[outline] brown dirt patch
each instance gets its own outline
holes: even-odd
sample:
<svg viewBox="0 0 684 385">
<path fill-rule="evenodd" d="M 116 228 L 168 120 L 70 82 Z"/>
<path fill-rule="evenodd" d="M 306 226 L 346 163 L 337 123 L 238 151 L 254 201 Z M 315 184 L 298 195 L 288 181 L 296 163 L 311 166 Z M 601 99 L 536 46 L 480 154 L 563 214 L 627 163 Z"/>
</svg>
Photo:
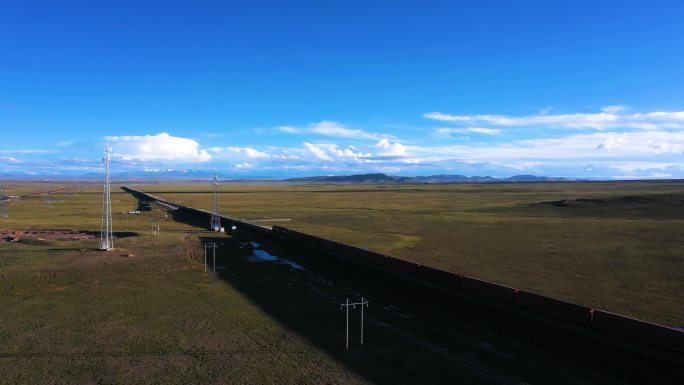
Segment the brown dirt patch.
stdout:
<svg viewBox="0 0 684 385">
<path fill-rule="evenodd" d="M 86 231 L 62 230 L 0 230 L 0 242 L 17 242 L 24 239 L 37 240 L 66 241 L 72 241 L 93 239 L 97 237 L 97 233 Z"/>
</svg>

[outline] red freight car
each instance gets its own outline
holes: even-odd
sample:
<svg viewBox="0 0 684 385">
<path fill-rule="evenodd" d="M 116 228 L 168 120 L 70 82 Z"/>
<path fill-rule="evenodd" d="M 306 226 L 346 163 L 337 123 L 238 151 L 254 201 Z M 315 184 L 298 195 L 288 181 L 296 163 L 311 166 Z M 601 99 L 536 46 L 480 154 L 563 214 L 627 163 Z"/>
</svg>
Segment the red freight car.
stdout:
<svg viewBox="0 0 684 385">
<path fill-rule="evenodd" d="M 425 280 L 434 283 L 451 287 L 456 288 L 460 288 L 460 282 L 461 276 L 457 274 L 448 271 L 442 270 L 427 266 L 421 265 L 418 269 L 418 275 Z"/>
<path fill-rule="evenodd" d="M 384 265 L 392 270 L 415 276 L 418 276 L 418 271 L 419 265 L 413 262 L 408 261 L 401 259 L 393 257 L 387 256 L 384 260 Z"/>
<path fill-rule="evenodd" d="M 516 290 L 517 289 L 471 277 L 463 276 L 461 279 L 461 289 L 485 298 L 510 304 L 515 304 Z"/>
<path fill-rule="evenodd" d="M 337 242 L 323 238 L 319 238 L 318 241 L 318 246 L 330 251 L 336 251 L 339 249 L 339 245 Z"/>
<path fill-rule="evenodd" d="M 360 249 L 357 258 L 368 263 L 379 265 L 383 265 L 386 256 L 382 254 L 363 249 Z"/>
<path fill-rule="evenodd" d="M 266 236 L 273 234 L 271 233 L 273 232 L 269 229 L 265 227 L 260 226 L 256 225 L 254 229 L 256 233 L 259 233 Z"/>
<path fill-rule="evenodd" d="M 666 350 L 680 353 L 684 353 L 684 331 L 632 318 L 596 309 L 593 312 L 592 327 L 614 335 Z"/>
<path fill-rule="evenodd" d="M 338 252 L 344 256 L 349 257 L 357 257 L 359 253 L 360 249 L 356 247 L 341 243 L 340 245 L 339 243 L 339 248 Z"/>
<path fill-rule="evenodd" d="M 547 297 L 523 291 L 517 291 L 517 302 L 518 306 L 532 311 L 541 314 L 565 321 L 574 323 L 589 327 L 591 326 L 591 309 L 587 307 L 582 306 L 552 298 Z"/>
<path fill-rule="evenodd" d="M 303 241 L 304 237 L 304 234 L 300 232 L 292 230 L 290 230 L 289 233 L 288 237 L 294 240 L 299 241 Z"/>
<path fill-rule="evenodd" d="M 279 226 L 272 226 L 272 232 L 276 235 L 282 238 L 290 238 L 291 234 L 290 235 L 290 230 Z"/>
<path fill-rule="evenodd" d="M 253 232 L 251 233 L 266 235 L 266 234 L 270 234 L 270 230 L 266 228 L 256 225 L 244 222 L 240 222 L 240 225 L 248 231 Z"/>
<path fill-rule="evenodd" d="M 301 237 L 300 241 L 308 245 L 313 246 L 318 246 L 319 238 L 308 234 L 302 233 L 301 232 Z"/>
</svg>

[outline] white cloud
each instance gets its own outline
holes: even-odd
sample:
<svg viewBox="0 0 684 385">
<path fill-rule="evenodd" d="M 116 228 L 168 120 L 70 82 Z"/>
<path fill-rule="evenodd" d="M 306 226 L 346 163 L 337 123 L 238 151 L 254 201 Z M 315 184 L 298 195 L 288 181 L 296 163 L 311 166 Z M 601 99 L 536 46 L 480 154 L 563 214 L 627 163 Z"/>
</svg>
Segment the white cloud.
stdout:
<svg viewBox="0 0 684 385">
<path fill-rule="evenodd" d="M 51 150 L 40 150 L 28 149 L 25 149 L 21 150 L 0 150 L 0 153 L 7 154 L 47 154 L 54 153 L 57 151 Z"/>
<path fill-rule="evenodd" d="M 371 156 L 373 154 L 358 152 L 354 146 L 349 146 L 345 148 L 338 147 L 336 144 L 313 144 L 306 141 L 303 145 L 315 158 L 326 161 L 341 160 L 351 160 L 358 161 Z"/>
<path fill-rule="evenodd" d="M 628 109 L 626 106 L 618 105 L 610 105 L 602 108 L 601 111 L 607 113 L 613 113 L 611 114 L 618 113 L 624 111 Z"/>
<path fill-rule="evenodd" d="M 286 147 L 277 142 L 250 147 L 243 143 L 222 143 L 220 147 L 203 148 L 193 139 L 172 136 L 166 133 L 143 136 L 109 136 L 119 166 L 140 167 L 140 161 L 154 160 L 159 161 L 200 162 L 215 161 L 210 167 L 223 167 L 237 172 L 276 173 L 291 170 L 343 173 L 372 172 L 391 170 L 421 174 L 449 172 L 473 175 L 500 175 L 504 173 L 528 173 L 542 175 L 591 176 L 666 177 L 670 175 L 684 177 L 684 112 L 658 112 L 636 113 L 621 106 L 613 105 L 591 114 L 549 114 L 550 110 L 529 116 L 483 115 L 450 115 L 437 112 L 424 115 L 432 119 L 453 123 L 441 128 L 400 129 L 409 136 L 403 140 L 348 127 L 334 121 L 323 121 L 300 127 L 282 126 L 277 128 L 279 132 L 303 135 L 300 146 Z M 36 150 L 0 150 L 0 163 L 7 169 L 16 168 L 12 154 Z M 546 126 L 560 128 L 593 128 L 580 131 L 543 130 Z M 440 136 L 462 136 L 462 140 L 440 140 Z M 150 163 L 145 166 L 157 167 L 161 164 Z M 519 140 L 504 140 L 512 135 Z"/>
<path fill-rule="evenodd" d="M 484 134 L 489 135 L 495 135 L 500 133 L 499 129 L 486 128 L 478 127 L 470 127 L 472 128 L 467 128 L 468 131 L 474 133 Z"/>
<path fill-rule="evenodd" d="M 4 156 L 0 156 L 0 163 L 19 163 L 18 159 L 14 158 L 15 157 Z"/>
<path fill-rule="evenodd" d="M 277 127 L 277 130 L 286 133 L 299 133 L 301 130 L 295 127 L 289 126 L 281 126 Z"/>
<path fill-rule="evenodd" d="M 346 127 L 337 122 L 324 120 L 319 122 L 313 123 L 305 127 L 281 126 L 276 129 L 280 132 L 298 134 L 305 133 L 312 133 L 325 136 L 354 139 L 377 140 L 387 137 L 389 137 L 389 135 L 370 133 L 363 130 Z"/>
<path fill-rule="evenodd" d="M 323 149 L 316 145 L 306 142 L 303 145 L 317 158 L 321 160 L 330 161 L 332 160 L 332 157 L 327 154 Z"/>
<path fill-rule="evenodd" d="M 276 151 L 280 150 L 280 153 L 272 155 L 271 157 L 275 159 L 286 160 L 299 160 L 303 158 L 299 155 L 301 154 L 294 153 L 292 153 L 297 151 L 290 149 L 280 149 L 273 147 L 269 149 Z"/>
<path fill-rule="evenodd" d="M 525 147 L 532 152 L 543 148 L 543 153 L 550 157 L 616 157 L 628 157 L 661 155 L 681 155 L 684 150 L 684 132 L 648 131 L 646 132 L 611 132 L 577 135 L 572 135 L 557 139 L 541 139 L 520 141 L 516 143 Z"/>
<path fill-rule="evenodd" d="M 358 139 L 359 138 L 366 138 L 373 139 L 377 137 L 367 133 L 361 130 L 347 128 L 343 126 L 336 122 L 328 121 L 322 121 L 315 124 L 310 127 L 310 131 L 318 134 L 337 137 Z"/>
<path fill-rule="evenodd" d="M 271 156 L 267 153 L 263 152 L 257 150 L 250 147 L 228 147 L 227 150 L 233 153 L 240 154 L 244 155 L 250 158 L 256 158 L 254 159 L 263 158 L 268 158 Z"/>
<path fill-rule="evenodd" d="M 661 111 L 644 113 L 620 114 L 626 109 L 621 106 L 609 106 L 597 113 L 583 113 L 548 115 L 543 114 L 527 116 L 483 115 L 453 115 L 436 112 L 422 114 L 426 118 L 440 121 L 469 124 L 484 124 L 502 127 L 513 127 L 536 126 L 540 125 L 559 128 L 590 129 L 602 130 L 616 128 L 628 128 L 650 130 L 673 128 L 684 128 L 684 111 L 665 112 Z"/>
<path fill-rule="evenodd" d="M 535 165 L 550 165 L 555 166 L 572 163 L 577 164 L 589 162 L 606 166 L 610 164 L 630 164 L 647 161 L 653 164 L 683 164 L 681 160 L 684 153 L 684 132 L 676 133 L 664 131 L 641 131 L 637 132 L 605 132 L 589 134 L 581 134 L 549 139 L 536 139 L 476 146 L 458 145 L 435 147 L 411 147 L 418 160 L 436 163 L 452 161 L 494 163 L 501 165 L 524 165 L 529 168 Z"/>
<path fill-rule="evenodd" d="M 235 169 L 240 170 L 249 169 L 254 168 L 254 165 L 251 164 L 246 162 L 242 162 L 244 163 L 235 164 L 234 167 Z"/>
<path fill-rule="evenodd" d="M 637 171 L 624 175 L 617 175 L 613 176 L 613 179 L 669 179 L 673 177 L 673 174 L 666 172 L 652 172 Z"/>
<path fill-rule="evenodd" d="M 437 134 L 443 136 L 449 136 L 454 133 L 465 134 L 474 133 L 478 134 L 491 135 L 498 135 L 501 131 L 500 129 L 479 127 L 468 127 L 466 128 L 438 128 L 436 131 Z"/>
<path fill-rule="evenodd" d="M 105 138 L 114 149 L 113 154 L 115 158 L 127 161 L 167 161 L 190 162 L 205 162 L 211 160 L 211 156 L 206 149 L 200 149 L 199 143 L 192 139 L 172 136 L 167 133 L 162 133 L 155 135 L 133 136 L 110 136 Z"/>
<path fill-rule="evenodd" d="M 383 137 L 375 146 L 381 149 L 378 155 L 383 156 L 406 156 L 407 154 L 406 146 L 398 142 L 392 143 L 387 139 Z"/>
<path fill-rule="evenodd" d="M 245 157 L 253 159 L 266 159 L 272 156 L 268 153 L 257 150 L 251 147 L 235 147 L 232 146 L 228 147 L 213 147 L 206 149 L 215 154 L 220 154 L 233 155 L 239 157 Z"/>
<path fill-rule="evenodd" d="M 611 162 L 609 165 L 611 168 L 627 174 L 633 175 L 647 173 L 661 172 L 668 169 L 679 168 L 684 168 L 684 164 L 680 163 L 666 162 L 647 162 L 643 161 L 621 162 Z"/>
</svg>

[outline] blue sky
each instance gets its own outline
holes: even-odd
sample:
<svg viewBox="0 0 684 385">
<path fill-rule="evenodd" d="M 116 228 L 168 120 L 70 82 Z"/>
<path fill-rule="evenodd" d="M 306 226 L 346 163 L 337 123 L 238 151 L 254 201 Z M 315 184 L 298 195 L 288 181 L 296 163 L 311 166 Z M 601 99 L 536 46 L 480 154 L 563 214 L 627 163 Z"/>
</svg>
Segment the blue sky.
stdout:
<svg viewBox="0 0 684 385">
<path fill-rule="evenodd" d="M 516 174 L 608 178 L 684 178 L 684 1 L 338 1 L 156 2 L 0 1 L 0 174 L 62 175 L 101 172 L 101 148 L 111 144 L 114 154 L 113 172 L 174 169 L 217 170 L 221 175 L 275 177 L 376 172 L 404 175 L 451 174 L 507 176 Z"/>
</svg>

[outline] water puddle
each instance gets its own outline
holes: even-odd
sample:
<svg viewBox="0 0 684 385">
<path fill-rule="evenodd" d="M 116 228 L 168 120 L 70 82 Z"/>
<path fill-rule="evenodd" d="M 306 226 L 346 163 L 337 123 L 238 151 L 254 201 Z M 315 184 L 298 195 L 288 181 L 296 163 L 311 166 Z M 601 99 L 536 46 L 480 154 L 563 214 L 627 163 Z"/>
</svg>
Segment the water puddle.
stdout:
<svg viewBox="0 0 684 385">
<path fill-rule="evenodd" d="M 304 270 L 303 266 L 295 262 L 285 259 L 279 257 L 271 254 L 266 251 L 258 248 L 262 245 L 257 242 L 250 242 L 252 249 L 252 255 L 246 259 L 250 262 L 269 262 L 279 264 L 283 264 L 288 265 L 292 268 L 298 270 Z"/>
<path fill-rule="evenodd" d="M 309 289 L 313 294 L 321 296 L 329 300 L 337 303 L 346 299 L 361 298 L 368 298 L 367 294 L 353 289 L 348 286 L 344 286 L 338 287 L 332 279 L 323 277 L 308 271 L 306 279 L 306 283 Z M 246 259 L 250 262 L 261 263 L 272 263 L 289 265 L 292 269 L 306 271 L 304 267 L 298 263 L 269 253 L 265 250 L 261 249 L 262 243 L 252 241 L 239 244 L 240 248 L 251 253 Z M 300 275 L 292 277 L 286 285 L 289 286 L 301 284 Z M 348 295 L 339 295 L 340 288 L 344 292 L 354 294 Z M 407 318 L 411 316 L 402 314 Z"/>
</svg>

